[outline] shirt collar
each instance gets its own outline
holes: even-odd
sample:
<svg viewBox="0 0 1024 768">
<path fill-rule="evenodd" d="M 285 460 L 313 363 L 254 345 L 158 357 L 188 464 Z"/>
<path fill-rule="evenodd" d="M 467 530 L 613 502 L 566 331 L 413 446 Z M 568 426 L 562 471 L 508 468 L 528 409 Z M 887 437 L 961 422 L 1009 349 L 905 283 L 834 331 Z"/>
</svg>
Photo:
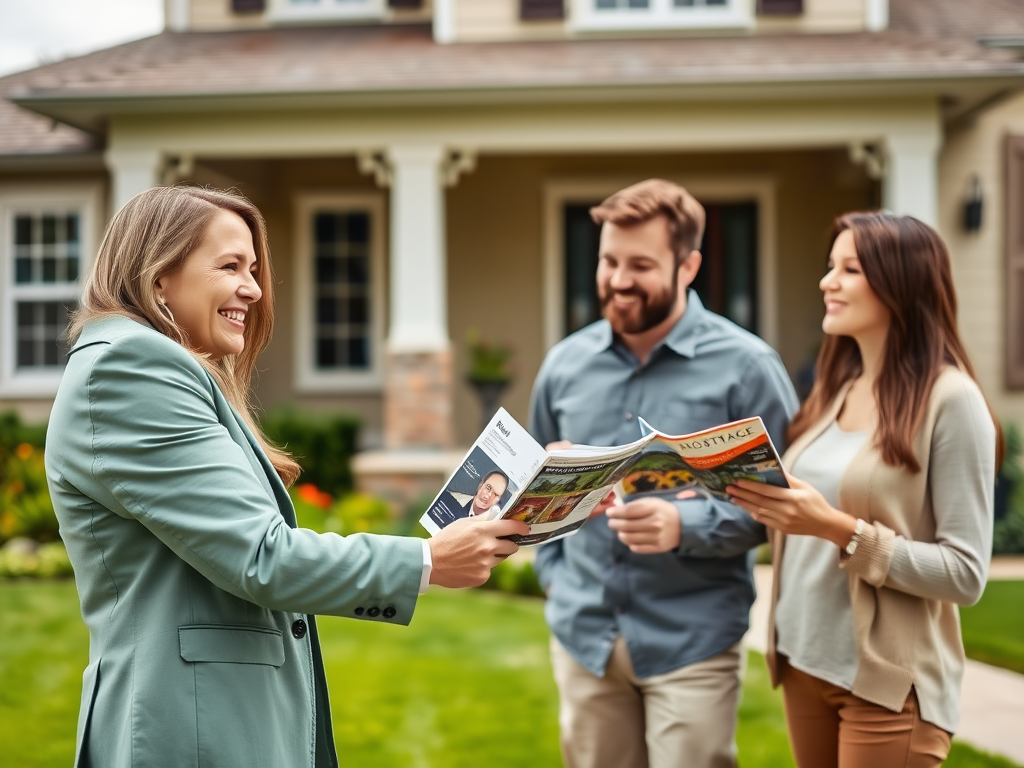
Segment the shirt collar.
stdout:
<svg viewBox="0 0 1024 768">
<path fill-rule="evenodd" d="M 687 289 L 687 305 L 683 315 L 672 328 L 663 340 L 656 345 L 655 349 L 662 345 L 667 346 L 681 356 L 691 358 L 695 356 L 698 337 L 697 331 L 702 324 L 703 316 L 707 312 L 694 289 Z M 601 350 L 606 350 L 612 347 L 615 340 L 610 324 L 605 320 L 601 327 L 599 342 Z"/>
</svg>

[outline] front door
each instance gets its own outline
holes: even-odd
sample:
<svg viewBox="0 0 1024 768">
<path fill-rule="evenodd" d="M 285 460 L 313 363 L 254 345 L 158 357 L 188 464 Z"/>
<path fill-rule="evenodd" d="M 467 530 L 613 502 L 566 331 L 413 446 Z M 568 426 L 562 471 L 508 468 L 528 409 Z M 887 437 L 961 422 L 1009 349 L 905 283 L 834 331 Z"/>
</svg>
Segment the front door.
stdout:
<svg viewBox="0 0 1024 768">
<path fill-rule="evenodd" d="M 707 217 L 705 233 L 699 249 L 703 256 L 703 263 L 692 286 L 706 307 L 754 333 L 758 333 L 757 216 L 757 202 L 703 203 Z M 588 210 L 600 201 L 585 204 L 568 202 L 564 207 L 565 262 L 564 283 L 565 330 L 567 335 L 599 319 L 600 313 L 595 280 L 599 250 L 600 227 L 592 222 Z"/>
</svg>

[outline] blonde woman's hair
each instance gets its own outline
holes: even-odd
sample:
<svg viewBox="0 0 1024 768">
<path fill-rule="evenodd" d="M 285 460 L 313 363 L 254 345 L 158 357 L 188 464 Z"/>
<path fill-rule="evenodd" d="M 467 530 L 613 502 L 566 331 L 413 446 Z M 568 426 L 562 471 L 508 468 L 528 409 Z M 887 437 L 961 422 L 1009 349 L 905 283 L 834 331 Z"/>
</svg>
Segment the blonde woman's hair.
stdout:
<svg viewBox="0 0 1024 768">
<path fill-rule="evenodd" d="M 269 443 L 254 417 L 251 399 L 251 378 L 258 355 L 265 349 L 272 335 L 274 321 L 273 280 L 265 221 L 256 207 L 239 193 L 194 187 L 156 187 L 136 195 L 113 217 L 106 231 L 97 256 L 86 279 L 80 309 L 73 315 L 68 334 L 73 344 L 86 324 L 102 317 L 118 315 L 141 320 L 189 350 L 210 373 L 227 398 L 248 425 L 285 484 L 293 483 L 301 471 L 290 455 Z M 221 210 L 233 212 L 243 220 L 251 232 L 256 259 L 255 279 L 262 292 L 262 299 L 250 306 L 245 326 L 243 352 L 213 360 L 192 348 L 185 332 L 159 307 L 156 281 L 182 267 L 187 257 L 198 247 L 215 215 Z"/>
</svg>

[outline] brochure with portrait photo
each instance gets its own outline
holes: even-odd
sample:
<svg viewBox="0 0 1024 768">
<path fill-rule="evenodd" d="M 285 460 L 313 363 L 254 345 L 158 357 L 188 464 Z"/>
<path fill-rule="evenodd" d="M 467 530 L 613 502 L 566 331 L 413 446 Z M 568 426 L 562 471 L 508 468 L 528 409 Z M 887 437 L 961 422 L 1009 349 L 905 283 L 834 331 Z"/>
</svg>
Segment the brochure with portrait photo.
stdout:
<svg viewBox="0 0 1024 768">
<path fill-rule="evenodd" d="M 497 412 L 419 522 L 433 535 L 460 517 L 482 516 L 488 519 L 514 519 L 528 523 L 530 534 L 510 537 L 522 546 L 531 546 L 570 535 L 584 524 L 592 511 L 612 490 L 622 502 L 650 494 L 671 498 L 690 490 L 725 499 L 725 487 L 737 479 L 748 479 L 788 488 L 779 456 L 759 416 L 681 436 L 664 435 L 640 418 L 642 436 L 634 443 L 615 447 L 577 446 L 549 453 L 503 408 Z"/>
</svg>

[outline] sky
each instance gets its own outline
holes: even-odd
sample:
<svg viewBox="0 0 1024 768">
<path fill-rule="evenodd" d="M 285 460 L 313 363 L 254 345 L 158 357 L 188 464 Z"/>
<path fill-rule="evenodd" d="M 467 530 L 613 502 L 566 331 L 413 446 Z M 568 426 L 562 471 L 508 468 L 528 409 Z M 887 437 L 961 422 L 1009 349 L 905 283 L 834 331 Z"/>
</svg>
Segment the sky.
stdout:
<svg viewBox="0 0 1024 768">
<path fill-rule="evenodd" d="M 163 0 L 0 0 L 0 76 L 27 69 L 46 63 L 155 34 L 163 28 Z"/>
</svg>

